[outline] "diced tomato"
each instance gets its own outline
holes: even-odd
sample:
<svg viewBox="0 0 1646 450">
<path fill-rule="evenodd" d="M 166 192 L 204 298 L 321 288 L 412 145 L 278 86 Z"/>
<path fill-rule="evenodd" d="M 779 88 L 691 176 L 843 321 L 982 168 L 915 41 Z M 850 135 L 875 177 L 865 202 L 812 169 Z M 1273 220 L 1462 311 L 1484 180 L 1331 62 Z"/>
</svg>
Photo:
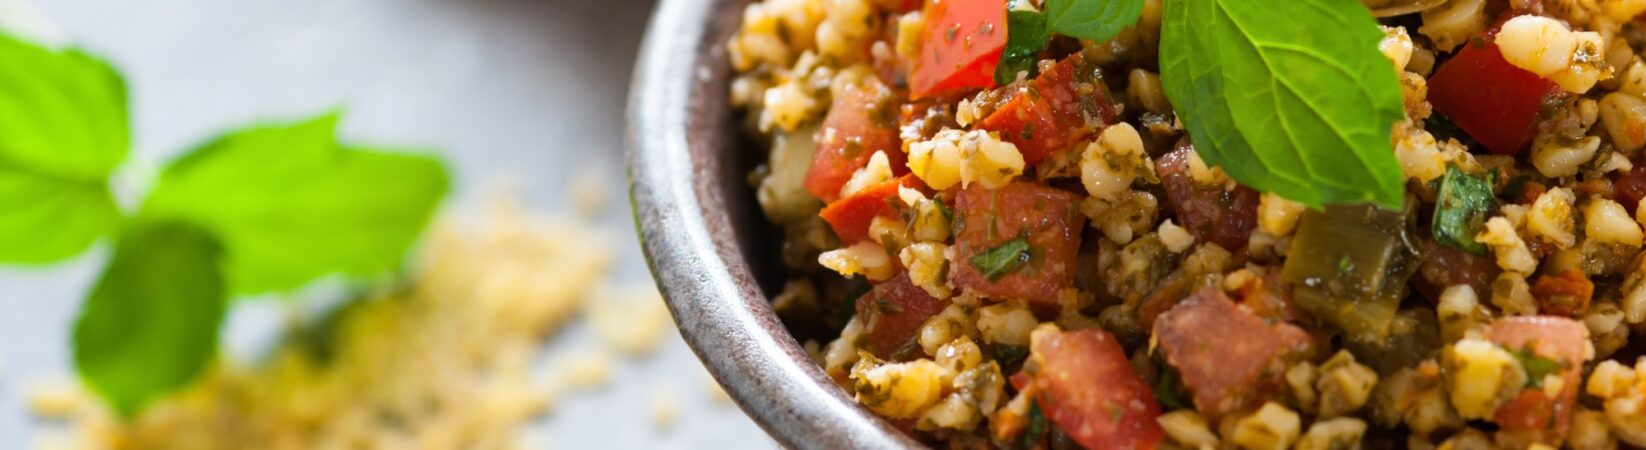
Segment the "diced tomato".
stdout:
<svg viewBox="0 0 1646 450">
<path fill-rule="evenodd" d="M 874 218 L 880 216 L 895 216 L 903 205 L 898 196 L 899 187 L 907 187 L 924 190 L 924 185 L 911 173 L 894 180 L 890 180 L 864 189 L 848 197 L 831 203 L 821 210 L 819 214 L 831 227 L 844 245 L 848 246 L 870 238 L 869 227 Z"/>
<path fill-rule="evenodd" d="M 1194 147 L 1185 143 L 1157 160 L 1157 169 L 1166 192 L 1166 199 L 1177 216 L 1179 224 L 1196 237 L 1198 242 L 1214 242 L 1226 250 L 1235 251 L 1245 248 L 1251 232 L 1257 225 L 1256 213 L 1260 198 L 1260 193 L 1245 186 L 1235 185 L 1231 190 L 1222 185 L 1208 186 L 1196 183 L 1189 173 L 1189 160 Z"/>
<path fill-rule="evenodd" d="M 1105 85 L 1095 80 L 1084 80 L 1079 76 L 1084 65 L 1082 55 L 1077 53 L 1064 59 L 1047 71 L 1040 74 L 1025 87 L 1009 86 L 1003 88 L 1010 97 L 997 109 L 978 122 L 976 128 L 1000 133 L 1001 138 L 1016 145 L 1028 165 L 1034 165 L 1055 153 L 1068 149 L 1090 137 L 1099 128 L 1114 121 L 1116 112 Z"/>
<path fill-rule="evenodd" d="M 1417 242 L 1421 263 L 1417 278 L 1413 278 L 1413 286 L 1417 292 L 1432 301 L 1438 301 L 1440 294 L 1447 288 L 1454 285 L 1463 284 L 1469 285 L 1479 295 L 1484 296 L 1490 294 L 1490 286 L 1500 272 L 1493 257 L 1473 254 L 1457 249 L 1439 244 L 1429 238 L 1419 238 Z"/>
<path fill-rule="evenodd" d="M 1072 286 L 1076 256 L 1084 226 L 1084 218 L 1075 207 L 1078 198 L 1075 194 L 1034 182 L 1018 181 L 994 190 L 975 184 L 958 192 L 955 203 L 957 219 L 954 264 L 951 269 L 955 286 L 994 299 L 1023 299 L 1052 304 L 1058 290 Z M 970 262 L 973 257 L 989 251 L 1024 236 L 1029 246 L 1029 260 L 1013 271 L 991 281 Z"/>
<path fill-rule="evenodd" d="M 1552 359 L 1563 365 L 1561 376 L 1565 382 L 1558 398 L 1550 398 L 1539 388 L 1526 388 L 1519 397 L 1500 407 L 1494 414 L 1494 421 L 1504 428 L 1540 430 L 1553 433 L 1546 442 L 1557 442 L 1568 430 L 1572 411 L 1575 406 L 1585 355 L 1584 349 L 1588 343 L 1587 327 L 1574 319 L 1552 316 L 1520 316 L 1497 319 L 1492 325 L 1488 336 L 1492 341 L 1514 351 L 1527 351 L 1535 356 Z"/>
<path fill-rule="evenodd" d="M 1311 339 L 1301 328 L 1285 323 L 1271 324 L 1237 305 L 1219 289 L 1206 287 L 1156 319 L 1154 326 L 1155 337 L 1167 363 L 1178 371 L 1198 410 L 1212 418 L 1256 406 L 1279 391 L 1283 385 L 1281 377 L 1288 359 L 1307 352 Z"/>
<path fill-rule="evenodd" d="M 1629 172 L 1618 172 L 1613 181 L 1613 198 L 1634 214 L 1641 199 L 1646 196 L 1646 164 L 1636 164 Z"/>
<path fill-rule="evenodd" d="M 1036 398 L 1047 418 L 1077 443 L 1089 450 L 1156 448 L 1164 438 L 1164 432 L 1157 422 L 1161 411 L 1150 389 L 1136 372 L 1118 341 L 1108 332 L 1097 329 L 1085 329 L 1038 337 L 1031 345 L 1031 359 L 1038 369 L 1032 377 L 1039 393 Z"/>
<path fill-rule="evenodd" d="M 865 166 L 876 151 L 885 153 L 893 173 L 899 176 L 908 171 L 897 128 L 898 101 L 892 91 L 871 76 L 834 100 L 818 131 L 816 151 L 804 182 L 806 190 L 826 203 L 835 201 L 841 188 L 857 170 Z"/>
<path fill-rule="evenodd" d="M 912 97 L 917 99 L 951 93 L 967 89 L 993 87 L 993 72 L 1007 40 L 1005 0 L 928 1 L 922 14 L 925 20 L 922 32 L 922 46 L 919 59 L 913 62 L 912 74 L 908 79 Z"/>
<path fill-rule="evenodd" d="M 1577 269 L 1570 269 L 1555 275 L 1543 274 L 1530 287 L 1531 292 L 1538 302 L 1540 311 L 1544 313 L 1572 317 L 1580 315 L 1587 310 L 1594 290 L 1594 285 L 1582 271 Z"/>
<path fill-rule="evenodd" d="M 1552 82 L 1507 62 L 1494 43 L 1473 41 L 1465 45 L 1451 60 L 1439 67 L 1428 83 L 1428 99 L 1434 108 L 1494 153 L 1512 155 L 1522 151 L 1535 134 L 1534 126 L 1541 108 L 1550 97 L 1563 94 L 1560 88 Z"/>
<path fill-rule="evenodd" d="M 949 301 L 934 298 L 925 291 L 911 282 L 905 273 L 886 281 L 878 283 L 868 292 L 856 300 L 855 307 L 860 322 L 864 326 L 865 348 L 880 358 L 905 360 L 921 356 L 923 352 L 915 339 L 924 322 L 948 306 Z"/>
</svg>

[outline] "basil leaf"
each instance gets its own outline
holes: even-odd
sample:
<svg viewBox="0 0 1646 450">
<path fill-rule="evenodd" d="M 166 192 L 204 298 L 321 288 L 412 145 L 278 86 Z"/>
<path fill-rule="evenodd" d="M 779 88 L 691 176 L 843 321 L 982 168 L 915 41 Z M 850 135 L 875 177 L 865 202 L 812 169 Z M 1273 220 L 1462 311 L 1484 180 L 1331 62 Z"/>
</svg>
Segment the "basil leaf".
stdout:
<svg viewBox="0 0 1646 450">
<path fill-rule="evenodd" d="M 1187 128 L 1198 153 L 1207 163 L 1220 166 L 1239 183 L 1315 207 L 1328 203 L 1374 202 L 1391 210 L 1404 203 L 1403 178 L 1390 144 L 1390 126 L 1405 115 L 1396 75 L 1376 47 L 1383 34 L 1364 5 L 1348 0 L 1165 0 L 1160 53 L 1163 87 Z"/>
<path fill-rule="evenodd" d="M 1015 271 L 1028 262 L 1031 256 L 1026 238 L 1020 237 L 983 253 L 972 256 L 968 262 L 989 281 L 992 282 Z"/>
<path fill-rule="evenodd" d="M 72 181 L 0 165 L 0 205 L 7 205 L 0 209 L 0 262 L 35 264 L 47 263 L 74 256 L 87 248 L 98 238 L 112 230 L 120 221 L 120 212 L 107 186 L 98 182 Z"/>
<path fill-rule="evenodd" d="M 225 290 L 219 262 L 221 250 L 217 242 L 203 229 L 176 222 L 139 224 L 122 235 L 104 272 L 83 305 L 73 333 L 74 361 L 83 381 L 123 416 L 130 417 L 145 404 L 196 379 L 215 354 L 219 327 L 225 313 Z"/>
<path fill-rule="evenodd" d="M 1046 22 L 1053 32 L 1100 43 L 1109 40 L 1126 28 L 1134 25 L 1138 22 L 1145 0 L 1046 0 Z"/>
<path fill-rule="evenodd" d="M 52 51 L 0 34 L 0 134 L 0 205 L 8 205 L 0 210 L 0 262 L 36 264 L 65 259 L 83 251 L 117 224 L 120 215 L 106 182 L 109 173 L 124 159 L 129 147 L 126 89 L 121 76 L 108 64 L 77 50 Z"/>
<path fill-rule="evenodd" d="M 181 219 L 202 225 L 220 238 L 228 252 L 225 271 L 234 294 L 251 294 L 296 288 L 320 276 L 335 273 L 364 276 L 395 268 L 407 248 L 424 227 L 449 184 L 442 162 L 432 158 L 339 147 L 334 138 L 337 115 L 327 115 L 301 123 L 252 128 L 226 135 L 196 149 L 165 168 L 155 189 L 143 207 L 140 217 Z"/>
<path fill-rule="evenodd" d="M 1483 229 L 1491 207 L 1495 200 L 1489 182 L 1463 172 L 1455 166 L 1449 166 L 1440 181 L 1432 222 L 1431 233 L 1437 243 L 1472 253 L 1484 255 L 1487 247 L 1474 238 Z"/>
<path fill-rule="evenodd" d="M 1030 11 L 1010 10 L 1007 14 L 1007 41 L 994 75 L 997 84 L 1004 85 L 1016 81 L 1018 72 L 1027 72 L 1031 78 L 1034 74 L 1038 55 L 1047 45 L 1050 35 L 1046 27 L 1046 16 L 1038 12 Z"/>
<path fill-rule="evenodd" d="M 1558 372 L 1563 368 L 1561 363 L 1552 359 L 1535 355 L 1527 350 L 1510 351 L 1521 364 L 1527 375 L 1527 387 L 1540 388 L 1545 377 Z"/>
</svg>

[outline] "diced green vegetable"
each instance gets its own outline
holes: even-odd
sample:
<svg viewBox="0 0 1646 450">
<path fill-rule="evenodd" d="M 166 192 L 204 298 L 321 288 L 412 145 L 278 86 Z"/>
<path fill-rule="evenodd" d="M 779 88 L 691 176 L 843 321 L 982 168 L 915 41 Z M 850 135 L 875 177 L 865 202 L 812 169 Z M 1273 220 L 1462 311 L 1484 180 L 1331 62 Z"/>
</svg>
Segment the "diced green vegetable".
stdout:
<svg viewBox="0 0 1646 450">
<path fill-rule="evenodd" d="M 1376 342 L 1386 338 L 1400 300 L 1405 296 L 1407 280 L 1419 266 L 1404 235 L 1413 200 L 1404 212 L 1392 212 L 1369 205 L 1329 206 L 1322 211 L 1307 211 L 1301 219 L 1282 272 L 1283 280 L 1294 285 L 1294 301 L 1318 319 L 1342 329 L 1351 341 Z"/>
<path fill-rule="evenodd" d="M 1027 72 L 1030 77 L 1034 75 L 1037 56 L 1046 46 L 1050 37 L 1045 14 L 1033 11 L 1012 10 L 1007 13 L 1007 42 L 995 71 L 994 78 L 997 84 L 1005 85 L 1015 81 L 1019 72 Z"/>
<path fill-rule="evenodd" d="M 1443 245 L 1476 254 L 1485 254 L 1486 246 L 1476 240 L 1474 236 L 1484 229 L 1484 223 L 1489 217 L 1489 211 L 1495 201 L 1489 182 L 1466 173 L 1452 165 L 1441 179 L 1432 222 L 1431 232 L 1435 241 Z"/>
<path fill-rule="evenodd" d="M 988 251 L 971 257 L 969 263 L 989 281 L 993 282 L 1004 276 L 1014 272 L 1030 261 L 1031 257 L 1030 247 L 1026 238 L 1020 237 Z"/>
</svg>

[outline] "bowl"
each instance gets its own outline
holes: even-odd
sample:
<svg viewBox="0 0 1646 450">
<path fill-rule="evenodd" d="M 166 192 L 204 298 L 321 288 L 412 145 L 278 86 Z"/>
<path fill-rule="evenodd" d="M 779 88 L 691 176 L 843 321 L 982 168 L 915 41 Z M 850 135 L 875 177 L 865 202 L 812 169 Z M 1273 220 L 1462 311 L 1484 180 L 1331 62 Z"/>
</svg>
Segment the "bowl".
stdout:
<svg viewBox="0 0 1646 450">
<path fill-rule="evenodd" d="M 915 448 L 921 445 L 858 405 L 816 365 L 771 310 L 769 295 L 782 280 L 776 253 L 780 238 L 761 214 L 745 175 L 764 155 L 740 134 L 726 95 L 730 74 L 723 45 L 735 30 L 747 0 L 665 0 L 655 9 L 636 65 L 628 101 L 627 157 L 631 204 L 648 264 L 684 339 L 734 401 L 778 442 L 790 448 L 813 449 L 868 448 Z"/>
</svg>

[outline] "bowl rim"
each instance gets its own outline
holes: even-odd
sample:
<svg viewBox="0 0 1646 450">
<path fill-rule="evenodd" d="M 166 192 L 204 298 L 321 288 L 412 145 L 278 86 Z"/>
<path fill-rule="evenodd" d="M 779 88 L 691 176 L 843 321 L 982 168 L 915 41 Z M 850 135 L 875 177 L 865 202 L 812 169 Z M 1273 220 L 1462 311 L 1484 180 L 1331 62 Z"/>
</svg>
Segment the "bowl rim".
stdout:
<svg viewBox="0 0 1646 450">
<path fill-rule="evenodd" d="M 788 448 L 919 448 L 924 446 L 858 405 L 817 366 L 776 317 L 740 249 L 724 193 L 728 185 L 720 168 L 726 148 L 735 144 L 735 136 L 725 136 L 731 117 L 725 85 L 731 74 L 722 43 L 731 35 L 748 0 L 663 0 L 655 8 L 638 56 L 629 92 L 625 143 L 631 206 L 648 265 L 682 336 L 718 383 L 741 408 L 774 439 Z M 732 182 L 749 190 L 740 177 Z"/>
</svg>

